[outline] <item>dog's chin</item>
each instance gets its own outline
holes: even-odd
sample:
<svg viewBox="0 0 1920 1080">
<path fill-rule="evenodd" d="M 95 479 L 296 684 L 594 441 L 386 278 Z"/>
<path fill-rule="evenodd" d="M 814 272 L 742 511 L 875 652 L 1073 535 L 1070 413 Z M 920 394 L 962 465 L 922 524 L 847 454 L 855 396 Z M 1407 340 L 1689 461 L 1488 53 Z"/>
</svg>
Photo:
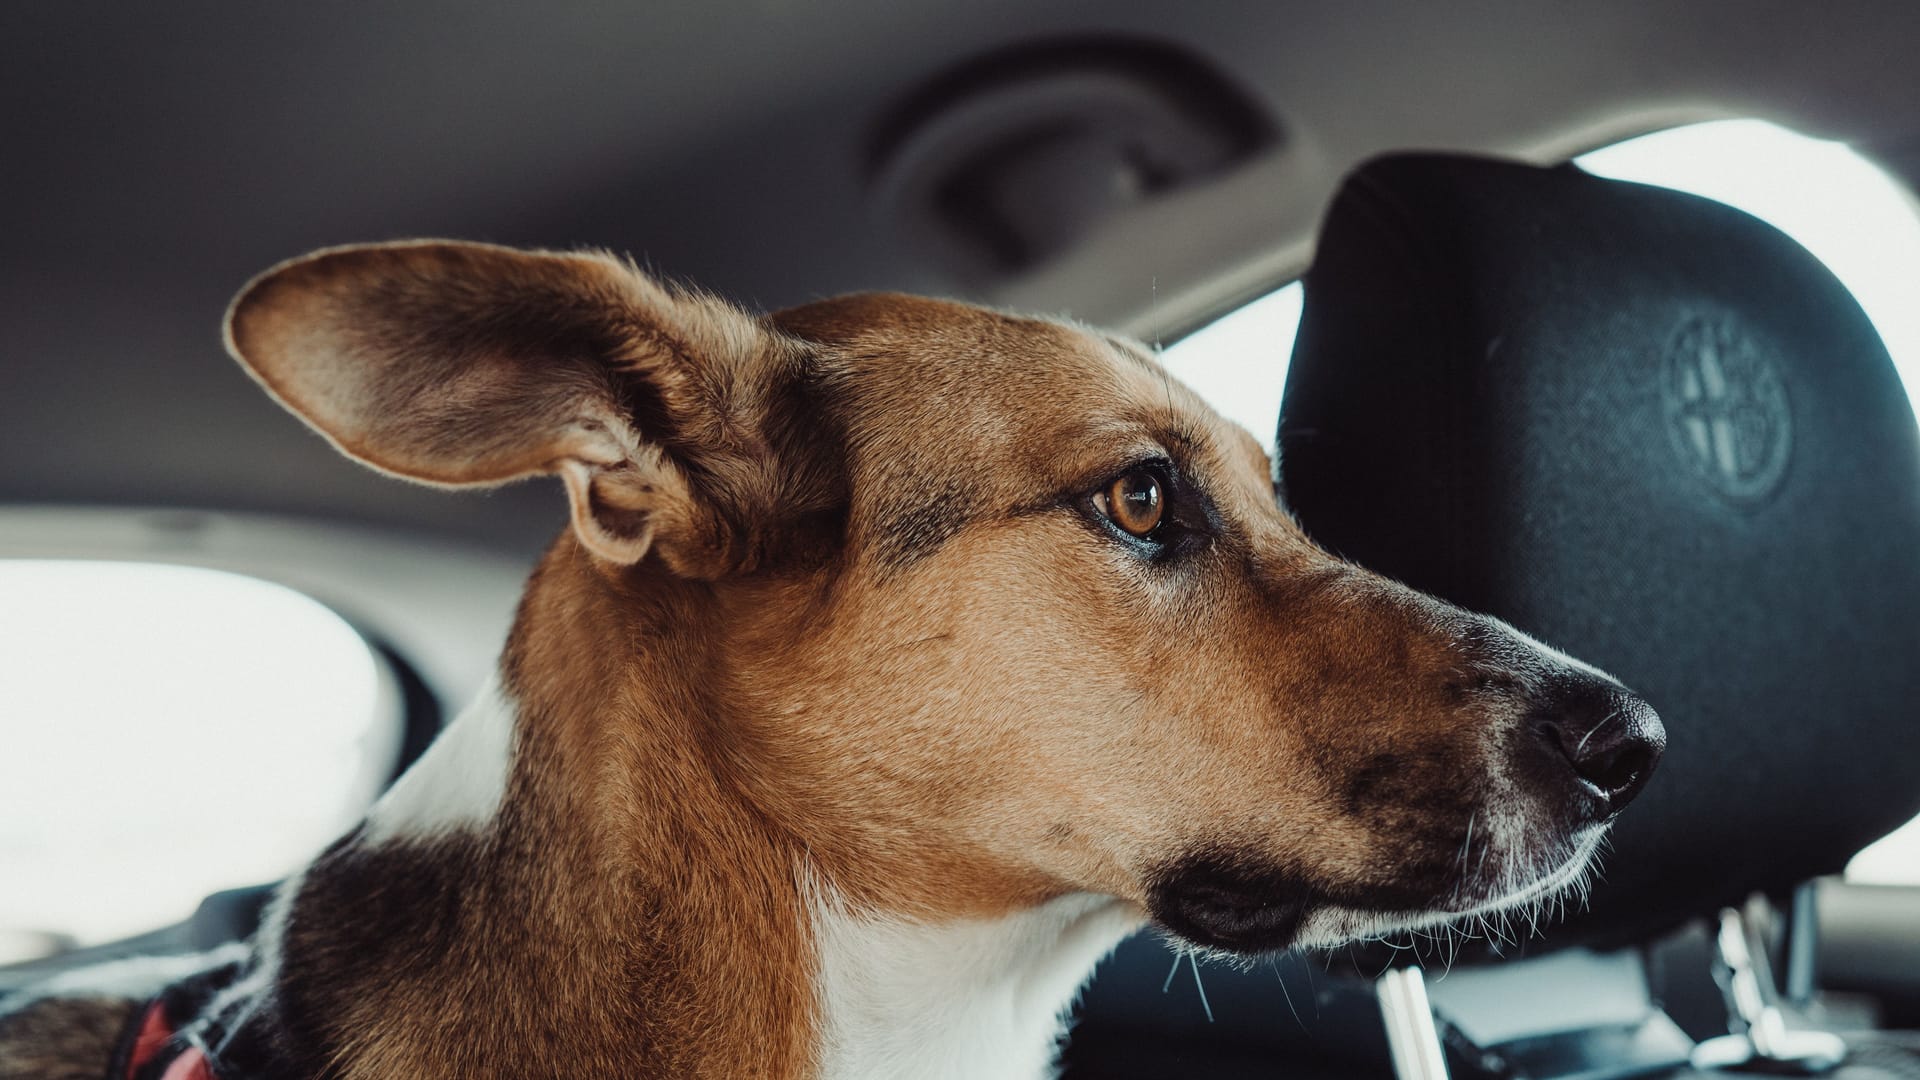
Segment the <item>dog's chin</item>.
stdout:
<svg viewBox="0 0 1920 1080">
<path fill-rule="evenodd" d="M 1440 902 L 1408 903 L 1409 890 L 1385 889 L 1368 894 L 1334 895 L 1294 876 L 1210 857 L 1191 861 L 1161 875 L 1151 894 L 1150 911 L 1156 924 L 1194 949 L 1252 957 L 1296 947 L 1325 948 L 1454 923 L 1469 924 L 1480 918 L 1527 906 L 1544 907 L 1584 882 L 1605 829 L 1595 828 L 1572 840 L 1563 859 L 1540 872 L 1521 872 L 1519 881 L 1504 888 L 1456 889 Z"/>
<path fill-rule="evenodd" d="M 1450 926 L 1471 937 L 1482 921 L 1509 911 L 1532 909 L 1536 915 L 1552 907 L 1555 901 L 1577 891 L 1587 879 L 1602 832 L 1598 830 L 1583 840 L 1569 857 L 1543 874 L 1512 889 L 1468 905 L 1445 904 L 1424 909 L 1386 910 L 1333 904 L 1317 908 L 1301 923 L 1294 945 L 1305 948 L 1332 948 L 1369 940 Z"/>
</svg>

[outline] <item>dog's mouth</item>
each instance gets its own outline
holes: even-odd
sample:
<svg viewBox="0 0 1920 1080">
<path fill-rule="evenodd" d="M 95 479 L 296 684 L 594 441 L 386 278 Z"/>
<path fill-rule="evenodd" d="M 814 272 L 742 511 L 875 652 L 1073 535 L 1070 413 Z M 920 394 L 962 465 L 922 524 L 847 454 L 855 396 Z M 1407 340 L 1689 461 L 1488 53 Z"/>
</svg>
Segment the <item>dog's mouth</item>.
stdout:
<svg viewBox="0 0 1920 1080">
<path fill-rule="evenodd" d="M 1294 944 L 1311 948 L 1333 947 L 1408 932 L 1439 932 L 1444 928 L 1461 938 L 1481 936 L 1510 943 L 1536 933 L 1565 912 L 1566 906 L 1583 898 L 1594 876 L 1597 854 L 1604 841 L 1605 826 L 1594 826 L 1559 847 L 1552 857 L 1534 856 L 1537 871 L 1508 871 L 1501 880 L 1478 891 L 1476 900 L 1468 890 L 1427 907 L 1395 910 L 1334 904 L 1321 908 L 1301 924 Z"/>
<path fill-rule="evenodd" d="M 1294 947 L 1333 947 L 1390 934 L 1453 925 L 1470 934 L 1480 928 L 1498 934 L 1495 923 L 1509 913 L 1520 912 L 1523 924 L 1534 925 L 1585 886 L 1606 829 L 1594 825 L 1546 849 L 1511 854 L 1490 866 L 1486 860 L 1462 870 L 1439 892 L 1415 885 L 1331 887 L 1249 860 L 1224 857 L 1216 853 L 1189 858 L 1158 877 L 1150 895 L 1149 910 L 1156 924 L 1193 947 L 1247 957 Z"/>
<path fill-rule="evenodd" d="M 1276 951 L 1293 945 L 1314 905 L 1314 894 L 1306 884 L 1283 874 L 1253 871 L 1213 857 L 1187 863 L 1164 876 L 1153 891 L 1150 909 L 1155 921 L 1179 938 L 1204 948 L 1242 954 Z"/>
</svg>

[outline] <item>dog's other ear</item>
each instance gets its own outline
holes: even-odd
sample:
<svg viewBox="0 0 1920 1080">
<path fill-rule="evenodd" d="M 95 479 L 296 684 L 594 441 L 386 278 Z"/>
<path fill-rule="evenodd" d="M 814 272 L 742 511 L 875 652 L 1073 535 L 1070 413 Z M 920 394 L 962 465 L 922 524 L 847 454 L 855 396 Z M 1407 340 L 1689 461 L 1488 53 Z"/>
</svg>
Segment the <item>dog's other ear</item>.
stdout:
<svg viewBox="0 0 1920 1080">
<path fill-rule="evenodd" d="M 391 474 L 443 486 L 486 486 L 546 472 L 564 477 L 578 538 L 600 559 L 633 564 L 653 550 L 683 575 L 714 577 L 759 561 L 771 522 L 819 509 L 832 498 L 807 481 L 827 471 L 784 460 L 794 440 L 779 437 L 794 419 L 772 415 L 805 369 L 803 347 L 721 301 L 659 285 L 622 260 L 598 253 L 537 253 L 463 242 L 413 242 L 328 249 L 275 267 L 251 282 L 231 305 L 225 325 L 228 349 L 275 397 L 350 456 Z"/>
</svg>

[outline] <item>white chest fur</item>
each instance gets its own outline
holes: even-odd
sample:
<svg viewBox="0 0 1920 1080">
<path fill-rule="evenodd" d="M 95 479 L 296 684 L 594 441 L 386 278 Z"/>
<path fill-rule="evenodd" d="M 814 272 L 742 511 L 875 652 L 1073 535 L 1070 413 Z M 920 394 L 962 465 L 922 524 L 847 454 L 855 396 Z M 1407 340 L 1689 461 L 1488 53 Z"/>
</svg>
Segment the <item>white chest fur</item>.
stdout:
<svg viewBox="0 0 1920 1080">
<path fill-rule="evenodd" d="M 425 840 L 451 831 L 484 829 L 496 816 L 508 783 L 515 734 L 516 706 L 493 676 L 475 700 L 444 729 L 422 756 L 370 810 L 366 818 L 364 843 L 372 847 L 396 840 Z"/>
<path fill-rule="evenodd" d="M 875 1080 L 912 1077 L 934 1080 L 1036 1080 L 1051 1076 L 1065 1012 L 1099 960 L 1141 924 L 1137 911 L 1110 897 L 1076 895 L 1004 919 L 925 924 L 861 917 L 827 900 L 817 903 L 814 916 L 824 1025 L 819 1058 L 823 1080 Z"/>
</svg>

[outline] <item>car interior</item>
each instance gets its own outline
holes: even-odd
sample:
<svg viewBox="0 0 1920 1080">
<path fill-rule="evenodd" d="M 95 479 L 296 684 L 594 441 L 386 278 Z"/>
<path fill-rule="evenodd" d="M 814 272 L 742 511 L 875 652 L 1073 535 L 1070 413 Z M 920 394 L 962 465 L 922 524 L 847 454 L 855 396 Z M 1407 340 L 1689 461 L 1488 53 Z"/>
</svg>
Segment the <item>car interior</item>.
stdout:
<svg viewBox="0 0 1920 1080">
<path fill-rule="evenodd" d="M 422 235 L 617 252 L 762 311 L 867 288 L 948 296 L 1119 328 L 1157 346 L 1204 391 L 1225 371 L 1272 390 L 1254 434 L 1276 452 L 1276 490 L 1307 533 L 1337 555 L 1516 628 L 1616 675 L 1657 707 L 1671 736 L 1660 774 L 1614 827 L 1602 871 L 1574 901 L 1463 929 L 1231 965 L 1140 933 L 1105 962 L 1079 1000 L 1061 1060 L 1066 1077 L 1592 1078 L 1745 1074 L 1920 1077 L 1920 462 L 1910 391 L 1920 360 L 1839 267 L 1786 230 L 1714 198 L 1607 175 L 1582 154 L 1690 125 L 1757 121 L 1843 149 L 1913 202 L 1920 191 L 1920 7 L 1895 2 L 1336 3 L 713 3 L 329 7 L 22 5 L 0 10 L 0 237 L 0 993 L 102 958 L 207 949 L 251 934 L 272 884 L 358 817 L 487 678 L 530 564 L 566 518 L 557 484 L 526 483 L 480 496 L 436 493 L 362 470 L 283 415 L 222 352 L 218 319 L 235 290 L 263 266 L 322 245 Z M 1298 321 L 1200 354 L 1209 330 L 1284 293 Z M 1907 234 L 1864 226 L 1863 249 L 1894 261 Z M 132 566 L 165 579 L 99 578 L 72 569 Z"/>
</svg>

